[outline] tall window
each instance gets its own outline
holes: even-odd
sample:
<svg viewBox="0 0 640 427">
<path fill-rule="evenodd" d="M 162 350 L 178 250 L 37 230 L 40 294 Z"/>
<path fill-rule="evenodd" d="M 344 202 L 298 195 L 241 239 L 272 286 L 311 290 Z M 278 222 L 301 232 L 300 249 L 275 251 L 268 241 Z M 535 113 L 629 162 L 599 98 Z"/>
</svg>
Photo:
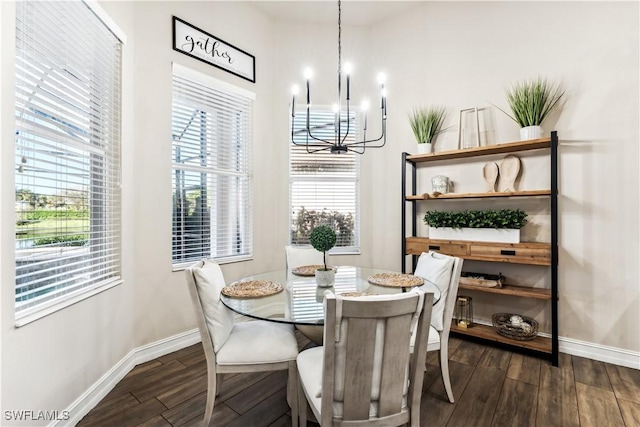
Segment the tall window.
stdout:
<svg viewBox="0 0 640 427">
<path fill-rule="evenodd" d="M 16 1 L 16 116 L 15 149 L 16 277 L 15 297 L 16 317 L 20 318 L 120 280 L 120 155 L 121 41 L 98 17 L 99 11 L 83 2 L 58 2 Z"/>
<path fill-rule="evenodd" d="M 174 265 L 211 257 L 220 262 L 248 259 L 252 257 L 252 227 L 250 159 L 252 131 L 253 94 L 178 65 L 174 63 L 172 124 L 173 202 L 172 257 Z"/>
<path fill-rule="evenodd" d="M 354 253 L 359 252 L 359 155 L 354 153 L 332 154 L 327 151 L 308 153 L 306 147 L 290 143 L 290 243 L 295 244 L 308 244 L 311 231 L 317 225 L 323 224 L 331 226 L 337 233 L 337 242 L 333 252 Z M 329 140 L 333 139 L 335 114 L 329 110 L 318 110 L 311 113 L 310 124 L 313 134 Z M 304 130 L 306 111 L 297 113 L 294 125 L 294 140 L 302 145 L 306 142 Z M 352 111 L 350 129 L 358 129 L 357 115 Z M 347 120 L 346 113 L 343 112 L 343 123 Z M 345 142 L 351 142 L 352 136 Z"/>
</svg>

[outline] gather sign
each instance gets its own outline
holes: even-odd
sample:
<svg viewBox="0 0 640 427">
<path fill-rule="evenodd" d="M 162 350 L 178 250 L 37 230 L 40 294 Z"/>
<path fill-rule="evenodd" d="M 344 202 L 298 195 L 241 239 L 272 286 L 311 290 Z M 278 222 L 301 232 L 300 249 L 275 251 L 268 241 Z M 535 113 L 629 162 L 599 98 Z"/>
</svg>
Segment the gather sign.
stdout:
<svg viewBox="0 0 640 427">
<path fill-rule="evenodd" d="M 192 25 L 181 19 L 173 16 L 173 49 L 191 57 L 224 70 L 249 81 L 255 83 L 255 57 L 248 53 Z"/>
</svg>

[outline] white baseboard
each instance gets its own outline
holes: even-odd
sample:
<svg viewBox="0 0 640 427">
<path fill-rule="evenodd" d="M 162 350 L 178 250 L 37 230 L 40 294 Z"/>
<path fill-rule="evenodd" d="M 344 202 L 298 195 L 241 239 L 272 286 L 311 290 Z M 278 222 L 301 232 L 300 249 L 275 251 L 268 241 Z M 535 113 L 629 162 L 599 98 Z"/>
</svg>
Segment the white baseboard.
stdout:
<svg viewBox="0 0 640 427">
<path fill-rule="evenodd" d="M 559 351 L 568 354 L 609 363 L 636 369 L 640 369 L 640 352 L 636 352 L 624 349 L 602 345 L 560 336 L 558 340 L 559 342 Z M 491 322 L 473 319 L 476 323 L 491 326 Z M 540 336 L 551 337 L 549 333 L 539 333 Z"/>
<path fill-rule="evenodd" d="M 70 419 L 51 423 L 50 426 L 62 426 L 75 425 L 111 391 L 115 386 L 121 380 L 137 365 L 181 349 L 194 344 L 200 341 L 200 335 L 197 328 L 192 330 L 139 347 L 131 351 L 70 405 L 67 410 L 70 415 Z"/>
<path fill-rule="evenodd" d="M 595 360 L 636 369 L 640 369 L 640 352 L 635 352 L 628 350 L 612 347 L 577 340 L 563 337 L 559 337 L 559 351 L 565 353 Z"/>
</svg>

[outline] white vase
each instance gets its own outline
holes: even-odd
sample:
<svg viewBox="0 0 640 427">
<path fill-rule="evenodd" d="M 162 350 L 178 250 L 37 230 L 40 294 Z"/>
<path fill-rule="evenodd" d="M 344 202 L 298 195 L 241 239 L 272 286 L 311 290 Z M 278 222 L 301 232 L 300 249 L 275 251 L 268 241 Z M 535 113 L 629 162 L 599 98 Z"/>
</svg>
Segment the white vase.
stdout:
<svg viewBox="0 0 640 427">
<path fill-rule="evenodd" d="M 432 178 L 432 191 L 438 193 L 445 194 L 450 192 L 451 185 L 449 178 L 445 176 L 439 175 Z"/>
<path fill-rule="evenodd" d="M 542 137 L 543 129 L 539 126 L 528 126 L 520 129 L 520 138 L 521 140 L 525 140 L 538 139 Z"/>
<path fill-rule="evenodd" d="M 432 152 L 432 144 L 430 143 L 421 143 L 417 144 L 417 153 L 420 154 L 427 154 Z"/>
<path fill-rule="evenodd" d="M 475 241 L 480 242 L 513 243 L 520 243 L 520 229 L 505 229 L 483 228 L 469 228 L 433 227 L 429 227 L 429 238 L 437 240 Z"/>
<path fill-rule="evenodd" d="M 318 287 L 327 288 L 333 286 L 335 279 L 335 269 L 332 268 L 327 270 L 321 269 L 316 269 L 315 274 L 316 283 Z"/>
</svg>

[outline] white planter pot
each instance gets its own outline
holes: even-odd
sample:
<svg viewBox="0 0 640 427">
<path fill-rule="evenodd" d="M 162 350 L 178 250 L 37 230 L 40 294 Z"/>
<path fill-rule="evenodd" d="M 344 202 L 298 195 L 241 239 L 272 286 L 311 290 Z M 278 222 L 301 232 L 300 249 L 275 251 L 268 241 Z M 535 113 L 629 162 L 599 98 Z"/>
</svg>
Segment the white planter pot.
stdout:
<svg viewBox="0 0 640 427">
<path fill-rule="evenodd" d="M 335 269 L 324 270 L 322 269 L 316 269 L 315 274 L 316 283 L 318 287 L 326 288 L 333 286 L 335 279 Z"/>
<path fill-rule="evenodd" d="M 521 140 L 526 140 L 537 139 L 542 138 L 543 129 L 539 126 L 528 126 L 520 129 L 520 136 Z"/>
<path fill-rule="evenodd" d="M 520 229 L 504 229 L 482 228 L 461 228 L 457 229 L 448 227 L 429 227 L 429 238 L 439 240 L 452 240 L 473 241 L 486 242 L 509 243 L 520 243 Z"/>
<path fill-rule="evenodd" d="M 424 154 L 431 153 L 433 144 L 429 143 L 420 143 L 422 144 L 417 144 L 417 153 L 420 154 Z"/>
</svg>

